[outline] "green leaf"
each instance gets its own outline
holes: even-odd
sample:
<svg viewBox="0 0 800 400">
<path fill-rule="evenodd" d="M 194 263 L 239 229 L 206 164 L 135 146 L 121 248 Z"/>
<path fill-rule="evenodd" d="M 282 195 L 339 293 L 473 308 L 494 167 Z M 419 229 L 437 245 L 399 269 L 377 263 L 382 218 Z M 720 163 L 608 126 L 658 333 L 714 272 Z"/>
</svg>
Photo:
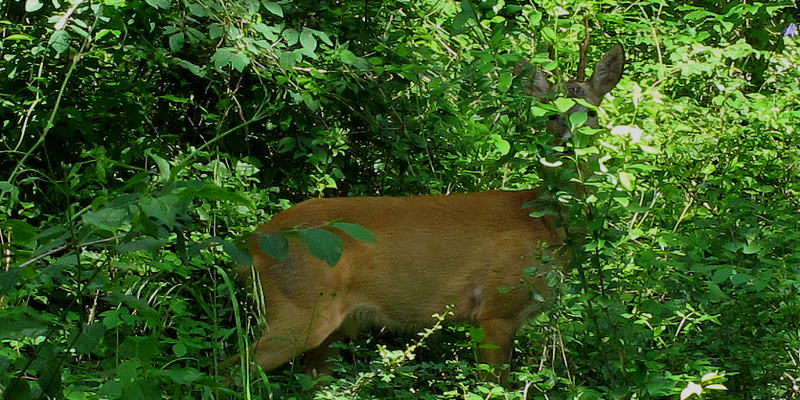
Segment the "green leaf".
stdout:
<svg viewBox="0 0 800 400">
<path fill-rule="evenodd" d="M 714 270 L 716 271 L 712 274 L 711 281 L 717 284 L 719 284 L 727 280 L 733 273 L 733 268 L 729 266 L 724 266 Z"/>
<path fill-rule="evenodd" d="M 142 199 L 139 204 L 140 208 L 148 217 L 155 218 L 165 225 L 171 227 L 175 226 L 178 210 L 177 206 L 178 202 L 178 196 L 172 195 L 163 195 L 165 196 L 153 197 L 147 197 Z"/>
<path fill-rule="evenodd" d="M 145 0 L 146 3 L 152 7 L 158 9 L 166 10 L 170 8 L 171 6 L 171 0 Z"/>
<path fill-rule="evenodd" d="M 43 7 L 43 4 L 38 0 L 26 0 L 25 5 L 25 11 L 28 12 L 33 12 L 37 11 Z"/>
<path fill-rule="evenodd" d="M 343 63 L 354 66 L 358 63 L 359 59 L 356 55 L 349 50 L 345 49 L 341 49 L 339 53 L 340 54 L 340 58 Z"/>
<path fill-rule="evenodd" d="M 185 344 L 181 342 L 177 342 L 172 346 L 172 350 L 175 355 L 179 357 L 183 357 L 187 354 L 188 350 Z"/>
<path fill-rule="evenodd" d="M 500 74 L 498 79 L 498 83 L 497 87 L 499 92 L 504 93 L 508 91 L 513 81 L 513 74 L 510 72 L 504 72 Z"/>
<path fill-rule="evenodd" d="M 145 150 L 145 155 L 151 157 L 155 162 L 159 169 L 159 173 L 161 182 L 165 182 L 169 181 L 170 174 L 171 172 L 171 168 L 167 160 L 153 153 L 149 150 Z"/>
<path fill-rule="evenodd" d="M 289 28 L 290 29 L 285 29 L 281 34 L 281 35 L 284 39 L 285 40 L 287 45 L 292 46 L 298 43 L 299 41 L 300 34 L 297 30 Z"/>
<path fill-rule="evenodd" d="M 747 283 L 753 279 L 753 278 L 754 277 L 749 274 L 745 273 L 738 273 L 736 274 L 731 276 L 730 280 L 733 285 L 738 287 L 739 286 L 743 284 Z"/>
<path fill-rule="evenodd" d="M 635 175 L 624 171 L 620 171 L 619 174 L 619 181 L 622 188 L 628 191 L 634 190 Z"/>
<path fill-rule="evenodd" d="M 313 31 L 318 38 L 324 43 L 329 46 L 333 46 L 333 42 L 332 42 L 326 32 L 320 31 L 313 30 Z"/>
<path fill-rule="evenodd" d="M 197 76 L 203 78 L 206 76 L 206 72 L 199 66 L 188 61 L 180 59 L 176 59 L 176 64 L 180 66 Z"/>
<path fill-rule="evenodd" d="M 217 69 L 221 69 L 229 65 L 233 56 L 232 54 L 233 48 L 224 47 L 216 50 L 214 54 L 211 59 L 212 62 Z"/>
<path fill-rule="evenodd" d="M 164 372 L 164 374 L 177 384 L 184 385 L 192 384 L 194 382 L 203 377 L 203 373 L 196 369 L 189 367 L 184 368 L 176 369 L 170 369 Z M 176 346 L 180 345 L 179 342 Z"/>
<path fill-rule="evenodd" d="M 208 14 L 206 7 L 200 4 L 196 3 L 192 3 L 188 5 L 188 9 L 191 15 L 202 18 L 202 17 L 206 17 Z"/>
<path fill-rule="evenodd" d="M 63 30 L 56 30 L 51 36 L 48 44 L 59 54 L 65 52 L 69 47 L 69 41 L 71 37 L 67 31 Z"/>
<path fill-rule="evenodd" d="M 37 232 L 37 228 L 24 221 L 16 219 L 11 219 L 0 223 L 0 229 L 10 231 L 12 240 L 13 243 L 24 246 L 36 236 Z"/>
<path fill-rule="evenodd" d="M 316 50 L 317 46 L 317 42 L 312 31 L 305 29 L 300 33 L 299 39 L 305 55 L 312 57 L 315 57 L 314 51 Z"/>
<path fill-rule="evenodd" d="M 120 229 L 125 221 L 128 220 L 128 210 L 117 208 L 104 208 L 97 211 L 89 211 L 83 215 L 82 219 L 85 224 L 93 225 L 103 230 L 114 231 Z"/>
<path fill-rule="evenodd" d="M 222 243 L 223 250 L 228 254 L 235 263 L 241 266 L 248 266 L 252 264 L 252 259 L 249 253 L 243 249 L 239 247 L 236 243 L 225 239 Z"/>
<path fill-rule="evenodd" d="M 87 326 L 79 333 L 77 338 L 73 347 L 78 354 L 93 354 L 100 344 L 100 341 L 107 330 L 107 328 L 101 323 L 94 323 Z"/>
<path fill-rule="evenodd" d="M 547 42 L 551 44 L 553 44 L 557 42 L 557 36 L 555 32 L 552 27 L 546 26 L 541 28 L 541 32 L 542 38 Z"/>
<path fill-rule="evenodd" d="M 569 123 L 571 128 L 574 129 L 578 128 L 584 125 L 588 119 L 587 113 L 583 112 L 575 112 L 569 115 Z"/>
<path fill-rule="evenodd" d="M 199 188 L 195 194 L 199 197 L 207 200 L 220 201 L 228 201 L 249 207 L 250 208 L 254 208 L 252 201 L 246 195 L 223 188 L 214 184 L 208 183 Z"/>
<path fill-rule="evenodd" d="M 30 42 L 34 41 L 35 37 L 25 34 L 13 34 L 4 38 L 3 40 L 7 40 L 16 41 L 26 40 Z"/>
<path fill-rule="evenodd" d="M 172 34 L 169 38 L 169 47 L 172 52 L 177 52 L 182 49 L 185 41 L 185 36 L 183 32 L 177 32 L 179 33 Z"/>
<path fill-rule="evenodd" d="M 332 226 L 342 231 L 354 239 L 361 241 L 375 243 L 377 242 L 377 239 L 372 232 L 365 227 L 361 225 L 351 223 L 341 222 L 335 222 L 330 224 Z"/>
<path fill-rule="evenodd" d="M 762 252 L 763 248 L 760 244 L 756 243 L 746 243 L 742 248 L 742 252 L 745 254 L 757 254 Z"/>
<path fill-rule="evenodd" d="M 270 1 L 262 1 L 262 3 L 265 9 L 271 13 L 275 15 L 280 17 L 284 17 L 284 15 L 281 7 L 278 3 Z"/>
<path fill-rule="evenodd" d="M 509 142 L 498 135 L 494 135 L 494 144 L 495 148 L 500 154 L 505 155 L 509 153 L 510 151 L 510 144 Z"/>
<path fill-rule="evenodd" d="M 289 257 L 288 239 L 284 236 L 279 234 L 258 234 L 258 238 L 257 241 L 260 249 L 277 260 L 287 260 Z"/>
<path fill-rule="evenodd" d="M 339 260 L 343 251 L 343 242 L 337 235 L 327 230 L 319 228 L 312 228 L 300 231 L 300 240 L 307 247 L 311 254 L 327 263 L 330 266 L 334 266 Z"/>
<path fill-rule="evenodd" d="M 279 58 L 279 65 L 286 69 L 292 69 L 295 65 L 297 61 L 296 57 L 294 52 L 288 51 L 290 52 L 281 52 Z"/>
<path fill-rule="evenodd" d="M 250 61 L 249 57 L 241 51 L 236 51 L 233 55 L 230 61 L 231 66 L 239 72 L 243 72 L 245 68 L 249 65 Z"/>
<path fill-rule="evenodd" d="M 576 104 L 574 100 L 569 98 L 559 97 L 553 103 L 556 107 L 559 113 L 565 113 Z"/>
</svg>

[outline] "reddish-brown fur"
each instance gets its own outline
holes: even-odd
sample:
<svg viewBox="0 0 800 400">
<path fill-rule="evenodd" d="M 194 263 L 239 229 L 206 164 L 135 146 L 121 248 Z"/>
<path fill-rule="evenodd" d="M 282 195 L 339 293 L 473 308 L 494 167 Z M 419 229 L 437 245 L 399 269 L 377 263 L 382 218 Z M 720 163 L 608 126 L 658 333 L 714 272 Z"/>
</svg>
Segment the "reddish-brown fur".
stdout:
<svg viewBox="0 0 800 400">
<path fill-rule="evenodd" d="M 525 319 L 538 310 L 550 289 L 545 276 L 554 268 L 563 265 L 565 256 L 558 252 L 566 235 L 551 217 L 532 218 L 523 206 L 539 197 L 539 190 L 493 191 L 465 194 L 400 197 L 366 197 L 315 199 L 303 202 L 277 214 L 271 222 L 258 228 L 257 233 L 274 234 L 286 229 L 320 226 L 334 220 L 363 225 L 375 235 L 377 243 L 358 241 L 332 228 L 345 244 L 339 263 L 332 267 L 314 256 L 296 239 L 290 239 L 288 260 L 279 261 L 264 253 L 254 237 L 249 243 L 256 272 L 263 290 L 268 326 L 255 346 L 254 360 L 267 370 L 275 368 L 309 350 L 309 367 L 320 369 L 328 353 L 328 343 L 344 331 L 355 331 L 362 325 L 374 325 L 397 329 L 422 327 L 433 323 L 432 315 L 444 312 L 450 304 L 454 306 L 452 320 L 468 321 L 485 331 L 485 339 L 479 355 L 482 362 L 504 364 L 509 362 L 515 334 Z M 624 61 L 621 47 L 617 46 L 608 52 L 598 64 L 592 77 L 586 82 L 567 82 L 564 87 L 595 105 L 618 82 Z M 538 71 L 530 91 L 538 97 L 556 89 Z M 553 125 L 549 130 L 558 137 L 568 137 L 569 133 Z"/>
</svg>

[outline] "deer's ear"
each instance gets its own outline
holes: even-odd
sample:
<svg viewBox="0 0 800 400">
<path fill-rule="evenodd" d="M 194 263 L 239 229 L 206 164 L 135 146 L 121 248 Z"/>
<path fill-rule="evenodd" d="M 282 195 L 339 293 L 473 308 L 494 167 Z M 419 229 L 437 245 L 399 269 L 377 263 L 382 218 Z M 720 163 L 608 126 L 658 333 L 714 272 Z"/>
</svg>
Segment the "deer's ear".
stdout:
<svg viewBox="0 0 800 400">
<path fill-rule="evenodd" d="M 557 92 L 555 85 L 550 82 L 539 68 L 536 68 L 533 78 L 529 84 L 528 89 L 530 94 L 540 99 L 553 94 Z"/>
<path fill-rule="evenodd" d="M 590 84 L 595 91 L 602 96 L 612 90 L 620 80 L 624 68 L 625 58 L 623 47 L 619 44 L 617 44 L 607 51 L 607 52 L 597 64 L 590 80 Z"/>
</svg>

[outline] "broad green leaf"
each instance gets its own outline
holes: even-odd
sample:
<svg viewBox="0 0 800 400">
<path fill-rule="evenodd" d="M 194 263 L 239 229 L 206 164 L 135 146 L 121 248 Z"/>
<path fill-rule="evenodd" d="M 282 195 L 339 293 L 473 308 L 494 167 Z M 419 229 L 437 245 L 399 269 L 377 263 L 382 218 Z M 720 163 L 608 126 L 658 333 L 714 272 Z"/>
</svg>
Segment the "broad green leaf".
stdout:
<svg viewBox="0 0 800 400">
<path fill-rule="evenodd" d="M 300 231 L 300 239 L 303 244 L 306 245 L 311 254 L 327 263 L 330 266 L 334 266 L 339 260 L 343 251 L 343 242 L 337 235 L 325 229 L 319 228 L 312 228 Z"/>
<path fill-rule="evenodd" d="M 317 47 L 317 41 L 314 36 L 311 30 L 304 29 L 301 33 L 299 38 L 301 46 L 307 54 L 313 55 Z"/>
<path fill-rule="evenodd" d="M 289 28 L 290 29 L 285 29 L 281 34 L 281 35 L 284 39 L 285 40 L 287 45 L 292 46 L 298 43 L 299 42 L 300 34 L 297 30 Z"/>
<path fill-rule="evenodd" d="M 275 259 L 283 261 L 289 259 L 289 252 L 288 241 L 285 236 L 278 234 L 258 234 L 258 237 L 257 241 L 260 249 Z"/>
<path fill-rule="evenodd" d="M 249 57 L 241 51 L 236 51 L 233 55 L 231 59 L 231 66 L 239 72 L 243 72 L 245 68 L 249 65 L 250 61 Z"/>
<path fill-rule="evenodd" d="M 575 101 L 574 100 L 569 98 L 559 97 L 553 103 L 557 109 L 559 113 L 565 113 L 570 110 L 569 109 L 575 105 Z"/>
<path fill-rule="evenodd" d="M 145 154 L 154 160 L 159 169 L 159 173 L 161 182 L 165 182 L 169 181 L 170 174 L 171 172 L 171 168 L 168 161 L 162 157 L 159 156 L 153 153 L 149 150 L 145 150 Z"/>
<path fill-rule="evenodd" d="M 291 151 L 295 148 L 296 144 L 296 139 L 293 137 L 285 137 L 281 139 L 280 139 L 278 143 L 278 152 L 281 153 L 285 153 Z"/>
<path fill-rule="evenodd" d="M 763 251 L 763 247 L 760 244 L 756 243 L 746 243 L 742 248 L 742 252 L 745 254 L 755 254 L 759 253 Z"/>
<path fill-rule="evenodd" d="M 320 31 L 313 30 L 313 31 L 318 38 L 324 43 L 329 46 L 333 46 L 333 42 L 332 42 L 326 32 Z"/>
<path fill-rule="evenodd" d="M 209 37 L 212 39 L 217 39 L 221 37 L 224 32 L 224 29 L 222 25 L 218 23 L 211 23 L 213 24 L 209 24 Z M 219 52 L 220 48 L 216 51 Z"/>
<path fill-rule="evenodd" d="M 171 6 L 171 0 L 145 0 L 146 3 L 152 7 L 157 9 L 168 10 Z"/>
<path fill-rule="evenodd" d="M 176 64 L 182 67 L 198 77 L 205 78 L 206 74 L 205 70 L 199 66 L 188 61 L 180 59 L 177 59 Z"/>
<path fill-rule="evenodd" d="M 224 47 L 216 50 L 216 51 L 212 57 L 211 60 L 217 69 L 221 69 L 226 66 L 230 65 L 231 60 L 233 56 L 232 55 L 232 48 Z"/>
<path fill-rule="evenodd" d="M 634 190 L 635 175 L 624 171 L 620 171 L 619 174 L 619 181 L 622 188 L 628 191 Z"/>
<path fill-rule="evenodd" d="M 70 36 L 68 32 L 64 30 L 56 30 L 51 36 L 49 40 L 49 45 L 59 54 L 63 53 L 69 48 L 69 44 Z"/>
<path fill-rule="evenodd" d="M 170 194 L 159 196 L 160 197 L 149 197 L 143 198 L 140 202 L 140 208 L 144 213 L 146 215 L 152 218 L 155 218 L 165 225 L 169 227 L 175 226 L 176 220 L 176 216 L 179 210 L 177 206 L 180 199 L 178 195 Z"/>
<path fill-rule="evenodd" d="M 252 202 L 246 195 L 229 190 L 210 183 L 208 184 L 204 184 L 196 193 L 197 196 L 207 200 L 224 201 L 229 201 L 252 208 L 254 207 Z"/>
<path fill-rule="evenodd" d="M 95 36 L 95 40 L 100 40 L 104 38 L 106 36 L 111 35 L 117 38 L 121 37 L 122 32 L 120 30 L 110 29 L 102 29 L 98 31 L 98 32 Z"/>
<path fill-rule="evenodd" d="M 6 234 L 10 230 L 12 242 L 18 245 L 26 246 L 37 234 L 37 228 L 22 220 L 16 219 L 11 219 L 6 221 L 0 222 L 0 230 L 6 230 Z"/>
<path fill-rule="evenodd" d="M 200 4 L 196 3 L 191 3 L 188 5 L 188 9 L 191 15 L 198 17 L 206 17 L 208 14 L 206 7 Z"/>
<path fill-rule="evenodd" d="M 727 299 L 728 297 L 721 289 L 718 284 L 717 284 L 713 282 L 707 282 L 707 287 L 709 292 L 714 298 L 718 300 Z"/>
<path fill-rule="evenodd" d="M 177 32 L 179 33 L 172 34 L 169 38 L 169 47 L 172 52 L 177 52 L 182 49 L 185 41 L 185 36 L 183 32 Z"/>
<path fill-rule="evenodd" d="M 222 243 L 223 250 L 228 254 L 235 263 L 241 266 L 248 266 L 252 264 L 252 259 L 249 253 L 243 249 L 239 247 L 236 243 L 225 239 Z"/>
<path fill-rule="evenodd" d="M 504 72 L 500 74 L 498 79 L 498 83 L 497 87 L 499 92 L 504 93 L 508 91 L 513 81 L 513 76 L 511 72 Z"/>
<path fill-rule="evenodd" d="M 43 4 L 38 0 L 26 0 L 25 5 L 25 11 L 28 12 L 33 12 L 37 11 L 43 7 Z"/>
<path fill-rule="evenodd" d="M 365 227 L 361 225 L 351 223 L 341 222 L 335 222 L 330 224 L 332 226 L 340 230 L 341 230 L 354 239 L 361 241 L 376 243 L 377 239 L 372 232 Z"/>
<path fill-rule="evenodd" d="M 279 58 L 279 65 L 286 69 L 292 69 L 296 64 L 297 60 L 295 54 L 291 50 L 287 52 L 281 52 Z"/>
<path fill-rule="evenodd" d="M 712 274 L 711 281 L 717 284 L 719 284 L 727 280 L 733 273 L 733 268 L 729 266 L 724 266 L 714 270 L 716 271 Z"/>
<path fill-rule="evenodd" d="M 84 223 L 87 224 L 93 225 L 101 229 L 111 231 L 115 231 L 123 227 L 124 222 L 128 221 L 128 210 L 117 208 L 104 208 L 97 211 L 90 211 L 84 214 L 82 218 Z"/>
<path fill-rule="evenodd" d="M 345 49 L 341 49 L 339 53 L 340 54 L 340 58 L 343 63 L 350 65 L 354 65 L 358 62 L 359 58 L 353 53 L 349 50 Z"/>
<path fill-rule="evenodd" d="M 166 370 L 164 374 L 177 384 L 184 385 L 192 384 L 205 375 L 195 368 L 187 367 L 184 368 L 174 368 Z M 180 345 L 182 343 L 178 343 L 176 346 Z M 180 357 L 182 356 L 176 353 Z"/>
<path fill-rule="evenodd" d="M 509 142 L 498 135 L 498 136 L 499 137 L 495 138 L 494 145 L 496 149 L 500 154 L 505 155 L 509 153 L 510 151 L 510 144 Z"/>
<path fill-rule="evenodd" d="M 73 347 L 78 354 L 93 354 L 100 344 L 100 341 L 107 330 L 107 328 L 101 323 L 93 323 L 84 327 L 78 336 Z"/>
<path fill-rule="evenodd" d="M 752 275 L 745 273 L 738 273 L 734 275 L 732 275 L 730 279 L 732 284 L 735 286 L 739 286 L 743 284 L 747 283 L 753 279 Z"/>
<path fill-rule="evenodd" d="M 179 357 L 183 357 L 187 354 L 188 350 L 185 344 L 181 342 L 177 342 L 172 346 L 172 350 L 175 355 Z"/>
<path fill-rule="evenodd" d="M 588 119 L 587 113 L 583 112 L 575 112 L 569 115 L 569 122 L 571 129 L 575 129 L 584 125 Z"/>
<path fill-rule="evenodd" d="M 546 26 L 541 28 L 541 33 L 542 37 L 546 42 L 551 43 L 557 43 L 557 36 L 555 32 L 552 27 Z"/>
<path fill-rule="evenodd" d="M 262 1 L 262 3 L 265 9 L 271 13 L 275 15 L 280 17 L 284 17 L 284 15 L 281 6 L 276 2 L 268 1 L 264 0 L 266 1 Z"/>
</svg>

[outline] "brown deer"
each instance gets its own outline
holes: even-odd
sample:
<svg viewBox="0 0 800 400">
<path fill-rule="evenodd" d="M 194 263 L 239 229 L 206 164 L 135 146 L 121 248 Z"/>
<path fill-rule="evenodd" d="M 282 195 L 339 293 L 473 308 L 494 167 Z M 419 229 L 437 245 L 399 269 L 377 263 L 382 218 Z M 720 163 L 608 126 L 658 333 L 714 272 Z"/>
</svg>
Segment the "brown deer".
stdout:
<svg viewBox="0 0 800 400">
<path fill-rule="evenodd" d="M 554 217 L 533 218 L 524 206 L 540 197 L 540 189 L 518 191 L 491 191 L 465 194 L 388 197 L 323 198 L 305 201 L 275 215 L 271 222 L 259 227 L 248 243 L 253 260 L 253 267 L 262 287 L 268 326 L 254 348 L 254 361 L 269 371 L 306 352 L 308 369 L 322 371 L 325 359 L 330 355 L 329 343 L 364 326 L 375 326 L 406 330 L 433 324 L 432 316 L 452 305 L 450 320 L 468 322 L 482 329 L 485 335 L 479 354 L 480 361 L 496 365 L 509 364 L 515 335 L 521 324 L 538 310 L 551 290 L 546 280 L 546 274 L 564 263 L 568 256 L 559 251 L 566 235 Z M 301 230 L 305 227 L 323 227 L 339 236 L 344 246 L 338 263 L 332 267 L 311 253 L 297 239 L 289 238 L 285 259 L 280 260 L 266 253 L 259 244 L 258 237 Z M 623 48 L 617 44 L 607 52 L 597 64 L 590 80 L 565 82 L 563 86 L 568 96 L 582 99 L 596 107 L 621 78 L 624 62 Z M 362 225 L 374 235 L 376 242 L 360 241 L 326 225 L 331 220 Z M 541 71 L 537 71 L 526 91 L 542 99 L 557 92 L 557 86 L 549 82 Z M 571 134 L 562 115 L 548 120 L 548 131 L 562 140 Z M 587 125 L 597 127 L 596 112 L 577 104 L 569 112 L 587 111 Z"/>
</svg>

